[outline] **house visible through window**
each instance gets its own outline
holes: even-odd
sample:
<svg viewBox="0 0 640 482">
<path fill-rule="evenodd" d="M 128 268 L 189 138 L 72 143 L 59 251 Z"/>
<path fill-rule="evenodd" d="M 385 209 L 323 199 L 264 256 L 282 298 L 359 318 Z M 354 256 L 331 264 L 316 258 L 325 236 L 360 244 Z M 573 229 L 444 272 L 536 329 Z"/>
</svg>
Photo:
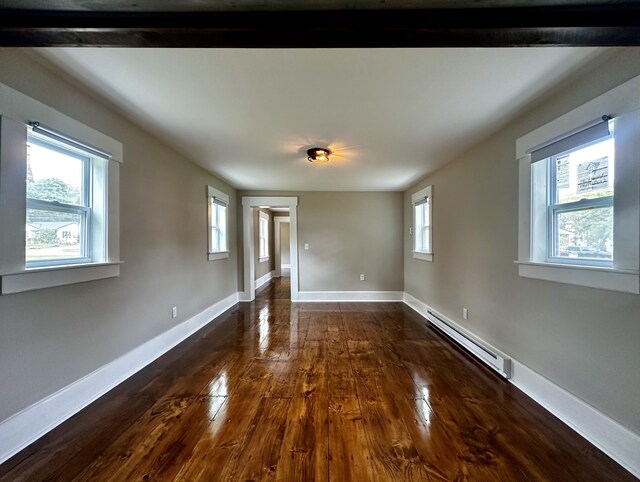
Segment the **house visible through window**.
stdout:
<svg viewBox="0 0 640 482">
<path fill-rule="evenodd" d="M 269 215 L 261 211 L 259 213 L 259 256 L 261 262 L 269 258 Z"/>
<path fill-rule="evenodd" d="M 91 153 L 57 139 L 30 132 L 27 138 L 27 174 L 26 247 L 25 258 L 27 267 L 52 266 L 104 261 L 104 253 L 94 244 L 94 238 L 104 237 L 104 230 L 95 220 L 104 216 L 93 212 L 97 209 L 103 209 L 104 202 L 94 202 L 92 186 L 97 183 L 105 181 L 94 176 L 96 166 L 100 161 Z M 104 192 L 104 188 L 98 190 Z"/>
<path fill-rule="evenodd" d="M 229 257 L 228 242 L 228 211 L 229 197 L 230 196 L 210 186 L 208 188 L 208 200 L 209 204 L 208 208 L 209 218 L 209 260 L 224 258 Z"/>
<path fill-rule="evenodd" d="M 432 241 L 431 224 L 432 202 L 432 186 L 428 186 L 412 195 L 412 205 L 414 222 L 413 229 L 413 257 L 419 259 L 430 261 L 432 260 Z"/>
<path fill-rule="evenodd" d="M 589 134 L 587 129 L 539 150 L 541 154 L 532 153 L 532 232 L 533 250 L 540 260 L 547 262 L 599 266 L 612 266 L 614 254 L 614 170 L 615 158 L 613 133 L 607 121 L 594 126 Z M 542 160 L 537 158 L 550 154 Z"/>
</svg>

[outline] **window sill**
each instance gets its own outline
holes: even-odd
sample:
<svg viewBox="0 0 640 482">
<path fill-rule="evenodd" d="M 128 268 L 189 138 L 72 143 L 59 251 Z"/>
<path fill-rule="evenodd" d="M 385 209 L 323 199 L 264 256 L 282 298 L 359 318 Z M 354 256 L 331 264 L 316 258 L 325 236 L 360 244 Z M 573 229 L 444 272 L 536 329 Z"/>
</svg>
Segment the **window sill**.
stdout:
<svg viewBox="0 0 640 482">
<path fill-rule="evenodd" d="M 261 263 L 265 262 L 269 260 L 269 256 L 265 257 L 261 257 L 259 258 L 259 262 Z"/>
<path fill-rule="evenodd" d="M 416 259 L 433 262 L 433 254 L 431 253 L 422 252 L 416 251 L 412 251 L 413 258 Z"/>
<path fill-rule="evenodd" d="M 220 259 L 229 258 L 231 252 L 227 251 L 222 251 L 218 252 L 208 253 L 208 260 L 211 261 Z"/>
<path fill-rule="evenodd" d="M 633 270 L 626 270 L 613 268 L 588 266 L 557 264 L 525 261 L 514 261 L 518 266 L 519 276 L 529 278 L 546 280 L 555 282 L 628 293 L 640 294 L 640 272 Z"/>
<path fill-rule="evenodd" d="M 116 277 L 120 275 L 120 266 L 123 262 L 110 262 L 108 263 L 94 263 L 79 265 L 73 265 L 35 268 L 31 268 L 21 272 L 5 274 L 1 275 L 1 294 L 3 295 L 23 292 L 96 280 Z"/>
</svg>

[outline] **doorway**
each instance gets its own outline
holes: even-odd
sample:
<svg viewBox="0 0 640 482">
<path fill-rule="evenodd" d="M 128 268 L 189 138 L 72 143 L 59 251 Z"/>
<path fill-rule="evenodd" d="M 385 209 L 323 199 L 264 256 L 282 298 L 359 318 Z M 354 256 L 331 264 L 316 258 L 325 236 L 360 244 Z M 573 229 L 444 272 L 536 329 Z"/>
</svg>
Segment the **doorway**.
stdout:
<svg viewBox="0 0 640 482">
<path fill-rule="evenodd" d="M 275 271 L 274 276 L 279 277 L 283 275 L 283 269 L 286 276 L 290 275 L 290 269 L 291 265 L 290 260 L 291 256 L 290 255 L 290 216 L 278 216 L 274 218 L 274 240 L 275 262 Z"/>
<path fill-rule="evenodd" d="M 297 211 L 298 197 L 242 196 L 243 216 L 243 252 L 244 270 L 243 291 L 241 295 L 241 301 L 253 301 L 255 297 L 255 284 L 254 280 L 256 271 L 255 260 L 254 225 L 252 217 L 252 208 L 288 208 L 289 214 L 289 245 L 291 301 L 299 301 L 298 272 Z M 275 270 L 277 276 L 281 276 L 281 253 L 279 245 L 278 249 L 274 249 L 276 260 Z M 276 230 L 274 225 L 275 237 L 281 242 L 280 229 Z"/>
</svg>

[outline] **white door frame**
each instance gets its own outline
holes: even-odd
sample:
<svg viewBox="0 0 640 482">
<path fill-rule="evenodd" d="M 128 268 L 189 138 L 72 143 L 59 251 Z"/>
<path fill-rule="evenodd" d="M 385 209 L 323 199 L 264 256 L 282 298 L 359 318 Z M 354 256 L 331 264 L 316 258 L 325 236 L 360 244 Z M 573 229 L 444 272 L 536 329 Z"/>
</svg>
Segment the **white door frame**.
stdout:
<svg viewBox="0 0 640 482">
<path fill-rule="evenodd" d="M 274 277 L 281 277 L 281 235 L 280 231 L 282 222 L 286 224 L 290 223 L 290 216 L 274 216 L 274 240 L 275 262 L 275 270 Z"/>
<path fill-rule="evenodd" d="M 298 196 L 286 197 L 250 196 L 242 196 L 243 216 L 243 244 L 244 274 L 244 290 L 241 294 L 241 301 L 253 301 L 255 298 L 255 270 L 253 228 L 251 209 L 262 206 L 279 207 L 289 207 L 290 229 L 290 238 L 291 248 L 290 252 L 291 268 L 291 301 L 298 301 L 299 297 L 298 274 L 298 252 L 297 229 L 297 214 Z"/>
</svg>

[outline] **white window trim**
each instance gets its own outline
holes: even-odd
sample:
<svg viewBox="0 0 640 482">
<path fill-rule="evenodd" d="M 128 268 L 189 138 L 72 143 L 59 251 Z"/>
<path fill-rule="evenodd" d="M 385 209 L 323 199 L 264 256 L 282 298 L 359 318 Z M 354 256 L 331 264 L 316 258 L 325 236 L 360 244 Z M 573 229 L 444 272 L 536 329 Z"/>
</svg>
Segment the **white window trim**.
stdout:
<svg viewBox="0 0 640 482">
<path fill-rule="evenodd" d="M 0 276 L 3 295 L 8 294 L 119 276 L 121 263 L 119 251 L 119 169 L 123 159 L 123 147 L 121 143 L 5 85 L 0 83 L 0 188 L 0 232 L 4 233 L 0 240 Z M 105 262 L 34 268 L 26 268 L 25 255 L 25 232 L 24 227 L 26 215 L 26 141 L 28 122 L 33 120 L 110 154 L 111 158 L 107 162 L 107 191 L 104 195 L 107 201 L 105 216 L 106 228 L 106 257 Z"/>
<path fill-rule="evenodd" d="M 518 139 L 516 143 L 516 155 L 519 165 L 519 201 L 518 258 L 516 262 L 520 276 L 576 285 L 639 294 L 640 290 L 640 191 L 639 187 L 640 171 L 640 160 L 637 155 L 640 150 L 640 95 L 640 75 Z M 602 267 L 558 264 L 534 261 L 531 251 L 531 166 L 529 152 L 534 147 L 565 132 L 569 132 L 605 114 L 614 117 L 626 116 L 626 126 L 622 129 L 616 124 L 616 151 L 614 213 L 614 259 L 612 267 Z"/>
<path fill-rule="evenodd" d="M 227 209 L 227 216 L 226 243 L 227 249 L 229 246 L 229 213 L 230 199 L 229 195 L 211 186 L 207 186 L 207 212 L 208 220 L 207 218 L 208 235 L 207 242 L 208 260 L 211 261 L 222 259 L 229 258 L 230 254 L 230 250 L 210 251 L 211 243 L 211 226 L 210 222 L 211 218 L 211 214 L 209 211 L 212 198 L 220 201 L 226 205 Z"/>
<path fill-rule="evenodd" d="M 432 262 L 433 260 L 433 218 L 432 214 L 433 210 L 433 204 L 432 185 L 430 185 L 412 194 L 411 211 L 413 225 L 415 222 L 415 204 L 419 201 L 425 198 L 429 198 L 428 208 L 429 212 L 429 251 L 419 251 L 415 250 L 415 238 L 412 239 L 412 255 L 414 259 Z M 413 236 L 415 236 L 415 225 L 412 229 Z"/>
<path fill-rule="evenodd" d="M 267 246 L 267 255 L 258 258 L 260 264 L 261 263 L 265 262 L 270 259 L 269 250 L 269 236 L 268 236 L 270 216 L 267 214 L 261 211 L 259 211 L 259 223 L 258 228 L 259 238 L 260 240 L 260 220 L 266 220 L 267 222 L 266 244 Z"/>
</svg>

